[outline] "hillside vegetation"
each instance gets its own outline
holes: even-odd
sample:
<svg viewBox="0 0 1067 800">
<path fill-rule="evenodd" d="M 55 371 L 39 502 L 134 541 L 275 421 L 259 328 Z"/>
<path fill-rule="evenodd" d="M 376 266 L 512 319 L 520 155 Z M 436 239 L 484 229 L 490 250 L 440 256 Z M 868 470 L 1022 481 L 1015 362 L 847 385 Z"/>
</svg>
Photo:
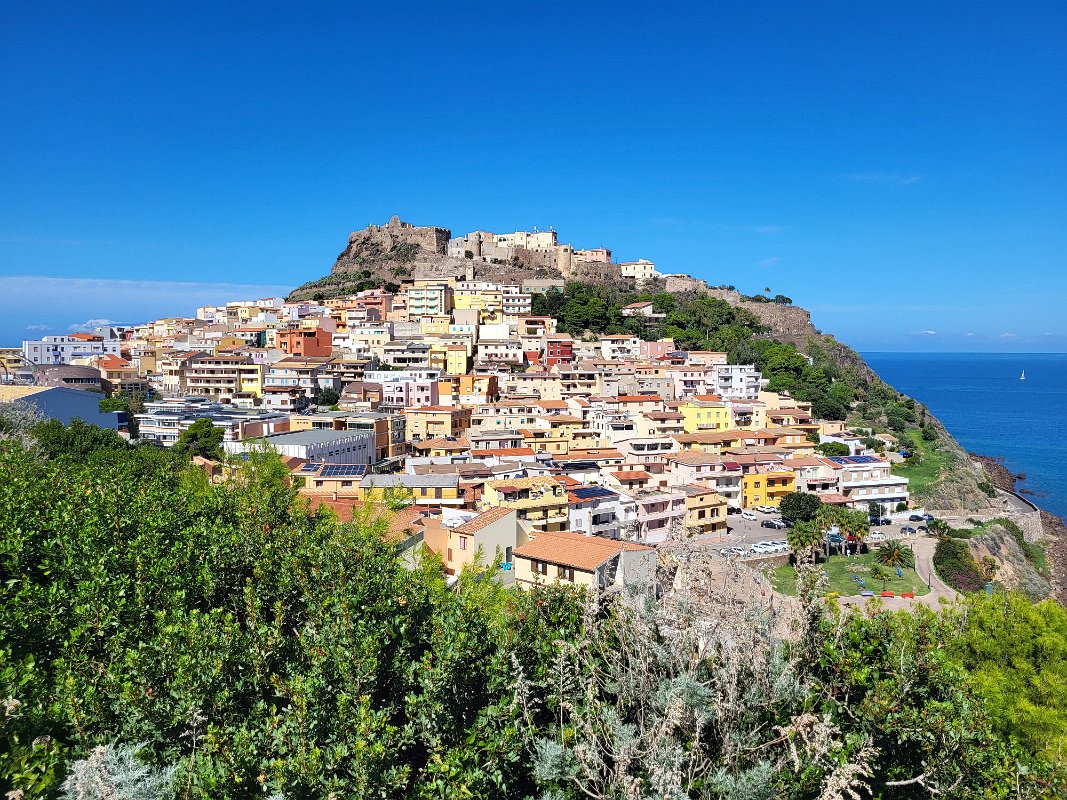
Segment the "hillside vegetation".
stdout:
<svg viewBox="0 0 1067 800">
<path fill-rule="evenodd" d="M 113 434 L 78 427 L 25 436 L 15 415 L 0 448 L 0 733 L 0 790 L 23 797 L 116 798 L 659 798 L 921 798 L 936 793 L 956 798 L 1061 798 L 1067 790 L 1059 749 L 1067 718 L 1059 673 L 1033 680 L 1045 657 L 1063 666 L 1065 612 L 1053 604 L 1032 608 L 1006 596 L 968 600 L 968 609 L 865 614 L 822 606 L 807 571 L 801 574 L 804 615 L 793 639 L 778 640 L 757 610 L 723 608 L 717 616 L 694 618 L 686 598 L 668 595 L 656 606 L 588 598 L 567 589 L 512 590 L 470 570 L 449 590 L 439 562 L 424 553 L 411 563 L 389 542 L 376 512 L 342 525 L 328 512 L 312 513 L 287 484 L 283 466 L 273 454 L 255 454 L 223 485 L 213 485 L 175 453 L 127 445 Z M 1029 641 L 1013 661 L 998 658 L 997 646 Z"/>
</svg>

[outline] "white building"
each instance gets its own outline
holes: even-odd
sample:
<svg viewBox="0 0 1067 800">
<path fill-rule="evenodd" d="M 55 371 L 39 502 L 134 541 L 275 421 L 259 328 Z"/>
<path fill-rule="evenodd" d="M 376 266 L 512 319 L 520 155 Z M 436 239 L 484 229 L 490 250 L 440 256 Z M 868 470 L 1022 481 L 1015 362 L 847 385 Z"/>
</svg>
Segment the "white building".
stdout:
<svg viewBox="0 0 1067 800">
<path fill-rule="evenodd" d="M 249 451 L 265 443 L 284 457 L 292 457 L 338 465 L 370 465 L 375 457 L 374 432 L 348 430 L 342 431 L 313 429 L 269 435 L 265 437 L 224 443 L 224 450 L 231 455 Z"/>
<path fill-rule="evenodd" d="M 39 340 L 24 340 L 22 346 L 22 353 L 25 360 L 35 364 L 69 364 L 73 358 L 97 355 L 110 355 L 121 356 L 120 340 L 114 339 L 94 339 L 74 335 L 70 336 L 46 336 Z"/>
</svg>

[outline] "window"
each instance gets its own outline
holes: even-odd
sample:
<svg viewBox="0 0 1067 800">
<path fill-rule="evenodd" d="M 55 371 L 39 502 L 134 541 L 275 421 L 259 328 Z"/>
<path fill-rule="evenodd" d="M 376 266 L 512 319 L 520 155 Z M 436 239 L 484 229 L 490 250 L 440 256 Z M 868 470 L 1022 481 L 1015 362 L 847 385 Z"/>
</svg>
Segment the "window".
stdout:
<svg viewBox="0 0 1067 800">
<path fill-rule="evenodd" d="M 574 580 L 574 569 L 560 566 L 557 570 L 557 574 L 559 579 L 571 582 Z"/>
<path fill-rule="evenodd" d="M 531 561 L 531 568 L 534 573 L 542 575 L 547 575 L 548 568 L 548 564 L 542 561 L 538 561 L 534 560 L 536 561 Z"/>
<path fill-rule="evenodd" d="M 761 488 L 761 482 L 759 481 L 757 481 L 753 483 L 754 488 Z"/>
<path fill-rule="evenodd" d="M 468 550 L 468 545 L 469 537 L 461 536 L 459 539 L 460 550 L 464 551 Z"/>
</svg>

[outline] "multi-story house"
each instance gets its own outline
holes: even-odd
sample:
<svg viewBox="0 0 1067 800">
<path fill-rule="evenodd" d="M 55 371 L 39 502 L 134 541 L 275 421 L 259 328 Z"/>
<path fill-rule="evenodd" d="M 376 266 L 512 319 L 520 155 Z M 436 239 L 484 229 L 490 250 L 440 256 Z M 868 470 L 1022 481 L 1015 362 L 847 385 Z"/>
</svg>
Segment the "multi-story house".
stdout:
<svg viewBox="0 0 1067 800">
<path fill-rule="evenodd" d="M 567 495 L 569 506 L 569 529 L 611 539 L 616 539 L 631 536 L 636 528 L 637 511 L 633 499 L 603 486 L 591 485 L 567 486 Z"/>
<path fill-rule="evenodd" d="M 242 356 L 220 354 L 198 353 L 185 360 L 180 372 L 180 384 L 185 394 L 210 398 L 216 400 L 230 402 L 241 393 L 240 366 L 251 364 L 250 359 Z"/>
<path fill-rule="evenodd" d="M 46 336 L 39 340 L 25 340 L 22 345 L 22 357 L 28 362 L 39 365 L 52 364 L 70 364 L 73 359 L 81 357 L 109 355 L 121 357 L 121 342 L 117 339 L 104 339 L 99 335 L 75 333 L 63 336 Z"/>
<path fill-rule="evenodd" d="M 514 479 L 493 480 L 485 482 L 479 504 L 481 510 L 498 507 L 508 508 L 516 511 L 520 523 L 525 523 L 534 531 L 559 531 L 565 529 L 569 520 L 567 494 L 563 486 L 553 478 L 545 476 Z"/>
<path fill-rule="evenodd" d="M 727 364 L 714 366 L 714 383 L 710 390 L 724 398 L 756 400 L 759 395 L 762 379 L 762 375 L 754 365 L 731 365 Z"/>
<path fill-rule="evenodd" d="M 637 337 L 632 335 L 606 335 L 599 337 L 602 355 L 606 360 L 620 360 L 637 359 L 640 355 L 641 340 Z"/>
<path fill-rule="evenodd" d="M 432 405 L 426 406 L 405 408 L 404 412 L 407 422 L 407 435 L 411 441 L 437 438 L 458 437 L 471 427 L 472 409 L 468 408 Z"/>
<path fill-rule="evenodd" d="M 878 457 L 861 455 L 846 457 L 832 457 L 819 459 L 833 469 L 838 477 L 838 493 L 846 499 L 849 506 L 856 509 L 866 510 L 870 503 L 876 503 L 888 511 L 894 510 L 900 504 L 907 504 L 909 495 L 907 478 L 892 475 L 890 463 Z"/>
<path fill-rule="evenodd" d="M 524 587 L 555 584 L 576 585 L 599 590 L 627 586 L 647 592 L 653 591 L 655 586 L 656 552 L 653 547 L 626 541 L 614 541 L 572 532 L 545 532 L 531 535 L 529 541 L 514 550 L 515 584 Z"/>
<path fill-rule="evenodd" d="M 727 500 L 711 488 L 699 485 L 686 484 L 677 488 L 685 495 L 685 510 L 684 525 L 686 533 L 692 536 L 715 535 L 723 535 L 727 533 Z"/>
<path fill-rule="evenodd" d="M 264 404 L 269 408 L 289 411 L 298 410 L 307 404 L 308 400 L 323 389 L 330 388 L 340 391 L 342 381 L 331 374 L 328 367 L 330 359 L 322 357 L 289 357 L 280 360 L 266 367 L 263 379 Z"/>
<path fill-rule="evenodd" d="M 762 505 L 766 506 L 777 507 L 783 497 L 796 491 L 796 476 L 793 471 L 783 467 L 779 470 L 762 472 L 750 472 L 743 475 L 742 482 L 742 508 L 750 508 Z"/>
</svg>

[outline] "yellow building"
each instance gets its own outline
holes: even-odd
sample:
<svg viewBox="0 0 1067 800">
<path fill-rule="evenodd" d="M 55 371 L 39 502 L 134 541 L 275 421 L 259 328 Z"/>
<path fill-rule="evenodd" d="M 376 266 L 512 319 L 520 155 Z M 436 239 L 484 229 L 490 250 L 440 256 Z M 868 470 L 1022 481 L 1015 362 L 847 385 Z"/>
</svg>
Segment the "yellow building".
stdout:
<svg viewBox="0 0 1067 800">
<path fill-rule="evenodd" d="M 470 428 L 472 412 L 470 408 L 439 406 L 424 406 L 404 409 L 408 439 L 414 441 L 442 437 L 457 437 Z"/>
<path fill-rule="evenodd" d="M 455 310 L 475 310 L 491 312 L 501 312 L 502 306 L 502 293 L 500 289 L 490 290 L 483 289 L 476 291 L 457 291 L 454 296 Z"/>
<path fill-rule="evenodd" d="M 727 500 L 712 489 L 696 485 L 685 485 L 680 487 L 686 496 L 684 524 L 687 535 L 699 535 L 714 534 L 723 535 L 727 533 Z"/>
<path fill-rule="evenodd" d="M 457 474 L 434 475 L 382 474 L 380 475 L 367 475 L 360 483 L 363 500 L 371 502 L 391 502 L 408 500 L 417 506 L 437 506 L 460 507 L 465 503 L 459 485 L 459 478 Z"/>
<path fill-rule="evenodd" d="M 430 335 L 435 336 L 443 336 L 449 334 L 449 327 L 451 323 L 451 316 L 447 315 L 425 315 L 419 318 L 420 333 L 424 336 Z"/>
<path fill-rule="evenodd" d="M 481 510 L 501 507 L 516 510 L 519 521 L 528 523 L 536 531 L 560 531 L 566 529 L 569 517 L 568 497 L 562 485 L 550 477 L 530 477 L 524 478 L 492 480 L 485 483 L 479 506 Z"/>
<path fill-rule="evenodd" d="M 263 366 L 258 364 L 241 364 L 237 366 L 238 376 L 238 394 L 245 395 L 250 395 L 257 398 L 262 397 L 263 391 Z"/>
<path fill-rule="evenodd" d="M 726 431 L 734 428 L 734 416 L 728 406 L 714 395 L 694 395 L 679 406 L 678 411 L 683 417 L 683 429 L 687 433 Z"/>
<path fill-rule="evenodd" d="M 750 508 L 761 505 L 778 507 L 782 497 L 795 491 L 795 473 L 788 470 L 759 473 L 749 473 L 742 476 L 742 508 Z"/>
<path fill-rule="evenodd" d="M 514 550 L 514 577 L 516 585 L 524 588 L 557 583 L 597 589 L 627 585 L 651 591 L 655 584 L 656 553 L 653 547 L 625 541 L 618 541 L 567 531 L 533 534 L 530 540 Z"/>
<path fill-rule="evenodd" d="M 467 373 L 470 362 L 470 351 L 468 346 L 453 344 L 448 346 L 445 373 L 451 375 L 458 375 Z"/>
</svg>

